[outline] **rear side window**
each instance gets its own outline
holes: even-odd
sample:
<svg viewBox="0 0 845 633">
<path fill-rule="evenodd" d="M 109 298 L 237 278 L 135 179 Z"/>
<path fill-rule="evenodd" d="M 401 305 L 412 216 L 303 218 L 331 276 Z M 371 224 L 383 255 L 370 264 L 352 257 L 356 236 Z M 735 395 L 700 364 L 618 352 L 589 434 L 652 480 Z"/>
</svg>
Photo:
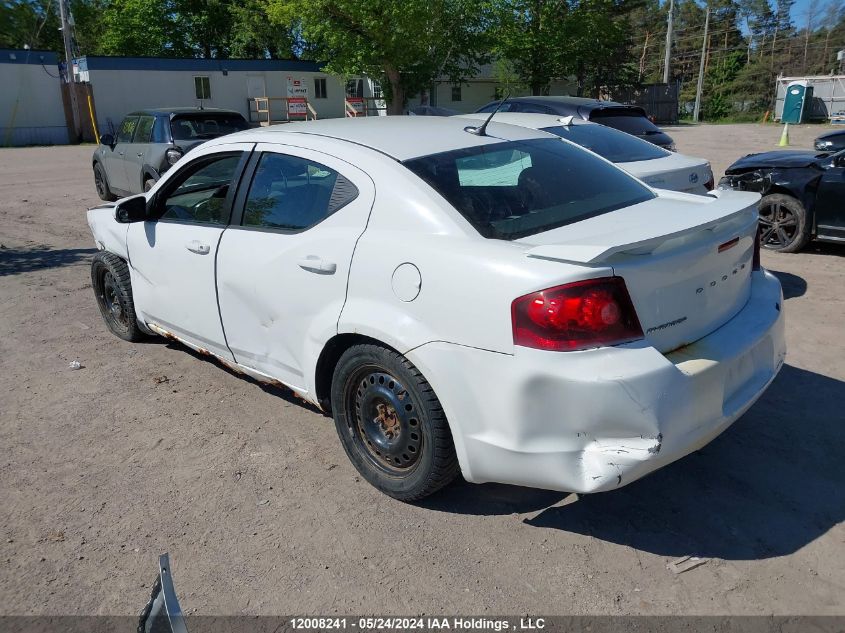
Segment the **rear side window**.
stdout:
<svg viewBox="0 0 845 633">
<path fill-rule="evenodd" d="M 118 133 L 117 140 L 118 143 L 131 143 L 133 138 L 134 133 L 138 123 L 139 117 L 135 116 L 133 117 L 126 117 L 122 122 Z"/>
<path fill-rule="evenodd" d="M 654 193 L 628 174 L 578 147 L 550 138 L 499 143 L 451 151 L 406 161 L 405 165 L 437 191 L 465 217 L 483 237 L 511 240 L 543 232 L 654 198 Z"/>
<path fill-rule="evenodd" d="M 613 109 L 611 110 L 594 110 L 590 115 L 590 120 L 630 134 L 639 135 L 659 133 L 660 129 L 656 126 L 640 112 L 635 110 Z"/>
<path fill-rule="evenodd" d="M 595 124 L 578 124 L 567 126 L 559 126 L 543 128 L 544 131 L 554 134 L 588 149 L 614 163 L 642 161 L 663 158 L 671 155 L 671 153 L 641 139 L 612 128 Z"/>
<path fill-rule="evenodd" d="M 149 143 L 151 139 L 152 131 L 155 120 L 155 117 L 149 116 L 142 116 L 140 118 L 134 134 L 134 143 Z"/>
<path fill-rule="evenodd" d="M 357 188 L 341 174 L 319 163 L 281 154 L 265 153 L 261 157 L 251 184 L 244 209 L 243 226 L 288 231 L 301 231 L 317 224 L 356 198 L 358 194 Z"/>
</svg>

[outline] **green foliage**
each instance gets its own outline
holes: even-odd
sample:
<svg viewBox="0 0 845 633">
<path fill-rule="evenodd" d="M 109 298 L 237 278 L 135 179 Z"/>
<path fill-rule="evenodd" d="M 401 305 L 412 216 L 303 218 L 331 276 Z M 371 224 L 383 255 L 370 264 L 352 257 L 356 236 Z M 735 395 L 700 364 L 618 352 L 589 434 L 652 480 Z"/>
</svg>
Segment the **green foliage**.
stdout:
<svg viewBox="0 0 845 633">
<path fill-rule="evenodd" d="M 487 60 L 486 47 L 487 31 L 491 18 L 487 3 L 476 0 L 367 0 L 269 0 L 269 16 L 278 25 L 301 24 L 303 38 L 312 44 L 319 58 L 326 61 L 328 71 L 343 75 L 362 74 L 385 78 L 385 88 L 393 112 L 401 112 L 407 96 L 429 87 L 437 77 L 446 77 L 454 83 L 458 83 L 474 72 L 479 64 Z"/>
</svg>

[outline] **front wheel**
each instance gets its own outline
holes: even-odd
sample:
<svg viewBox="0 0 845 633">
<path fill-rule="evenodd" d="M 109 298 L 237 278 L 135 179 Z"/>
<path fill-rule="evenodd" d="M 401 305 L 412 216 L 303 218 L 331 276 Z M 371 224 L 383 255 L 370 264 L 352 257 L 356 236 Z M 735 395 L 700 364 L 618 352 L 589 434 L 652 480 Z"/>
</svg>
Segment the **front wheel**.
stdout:
<svg viewBox="0 0 845 633">
<path fill-rule="evenodd" d="M 790 196 L 782 194 L 772 194 L 763 197 L 759 204 L 760 241 L 762 247 L 779 252 L 790 253 L 798 251 L 806 245 L 810 238 L 810 230 L 808 225 L 806 212 L 800 201 Z"/>
<path fill-rule="evenodd" d="M 413 364 L 397 352 L 378 345 L 363 344 L 352 347 L 342 355 L 334 371 L 331 393 L 332 408 L 338 435 L 349 458 L 361 475 L 372 485 L 389 496 L 405 501 L 414 501 L 430 495 L 450 483 L 458 474 L 458 462 L 446 416 L 431 386 Z"/>
<path fill-rule="evenodd" d="M 94 255 L 91 271 L 92 284 L 99 309 L 104 320 L 109 329 L 118 337 L 131 342 L 139 341 L 144 338 L 144 334 L 138 324 L 135 312 L 131 286 L 129 269 L 125 261 L 111 253 L 100 251 Z"/>
<path fill-rule="evenodd" d="M 98 196 L 105 201 L 113 201 L 117 200 L 117 196 L 112 193 L 109 187 L 102 164 L 96 162 L 93 169 L 94 173 L 95 186 Z"/>
</svg>

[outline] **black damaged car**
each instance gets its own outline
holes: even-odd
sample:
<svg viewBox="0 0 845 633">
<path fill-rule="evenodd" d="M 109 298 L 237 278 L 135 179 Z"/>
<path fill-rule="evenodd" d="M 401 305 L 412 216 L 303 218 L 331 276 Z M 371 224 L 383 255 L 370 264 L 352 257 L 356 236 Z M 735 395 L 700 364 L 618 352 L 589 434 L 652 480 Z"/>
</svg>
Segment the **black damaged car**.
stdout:
<svg viewBox="0 0 845 633">
<path fill-rule="evenodd" d="M 762 247 L 781 252 L 797 252 L 812 239 L 845 243 L 845 150 L 834 154 L 802 150 L 798 151 L 776 151 L 747 155 L 731 165 L 719 183 L 719 188 L 758 192 L 763 196 L 759 208 Z"/>
</svg>

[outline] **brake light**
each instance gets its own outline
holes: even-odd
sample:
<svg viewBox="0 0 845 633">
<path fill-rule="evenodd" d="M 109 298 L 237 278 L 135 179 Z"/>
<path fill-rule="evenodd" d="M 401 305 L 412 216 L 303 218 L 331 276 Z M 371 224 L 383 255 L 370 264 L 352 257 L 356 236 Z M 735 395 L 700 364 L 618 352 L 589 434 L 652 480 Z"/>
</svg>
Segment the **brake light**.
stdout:
<svg viewBox="0 0 845 633">
<path fill-rule="evenodd" d="M 607 277 L 576 282 L 525 295 L 512 302 L 512 320 L 514 344 L 531 348 L 556 351 L 572 351 L 618 344 L 643 338 L 643 332 L 623 279 L 619 277 Z"/>
<path fill-rule="evenodd" d="M 752 264 L 752 270 L 757 271 L 761 269 L 761 247 L 762 231 L 762 227 L 758 221 L 758 225 L 754 243 L 753 255 Z"/>
</svg>

